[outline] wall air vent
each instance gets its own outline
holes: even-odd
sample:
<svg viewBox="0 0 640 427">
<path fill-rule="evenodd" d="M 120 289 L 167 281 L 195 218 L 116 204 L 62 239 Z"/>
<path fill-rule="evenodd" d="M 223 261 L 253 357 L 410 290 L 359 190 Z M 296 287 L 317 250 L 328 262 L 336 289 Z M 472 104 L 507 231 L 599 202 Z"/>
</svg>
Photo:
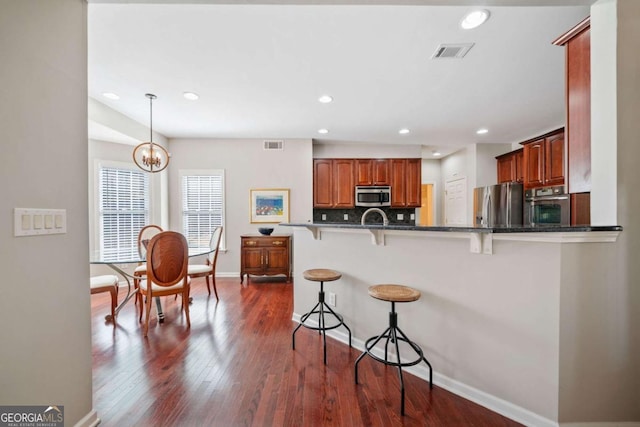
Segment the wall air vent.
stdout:
<svg viewBox="0 0 640 427">
<path fill-rule="evenodd" d="M 438 46 L 435 52 L 430 59 L 437 59 L 454 58 L 458 59 L 463 58 L 474 45 L 474 43 L 463 43 L 459 44 L 442 44 Z"/>
<path fill-rule="evenodd" d="M 266 140 L 263 142 L 263 146 L 264 150 L 283 150 L 283 141 L 281 140 Z"/>
</svg>

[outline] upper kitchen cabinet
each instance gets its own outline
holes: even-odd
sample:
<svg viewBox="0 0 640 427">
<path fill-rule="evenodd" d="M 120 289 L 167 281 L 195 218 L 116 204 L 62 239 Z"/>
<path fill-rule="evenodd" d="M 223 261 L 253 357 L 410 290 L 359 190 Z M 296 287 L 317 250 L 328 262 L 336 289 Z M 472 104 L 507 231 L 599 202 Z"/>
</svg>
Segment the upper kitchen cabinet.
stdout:
<svg viewBox="0 0 640 427">
<path fill-rule="evenodd" d="M 354 208 L 354 161 L 351 159 L 314 159 L 314 166 L 313 193 L 314 207 L 319 208 Z"/>
<path fill-rule="evenodd" d="M 558 129 L 558 130 L 534 139 L 520 143 L 523 144 L 524 182 L 525 188 L 532 188 L 564 184 L 564 129 Z"/>
<path fill-rule="evenodd" d="M 421 207 L 421 159 L 417 158 L 415 159 L 391 159 L 391 207 Z"/>
<path fill-rule="evenodd" d="M 497 171 L 498 183 L 515 182 L 524 183 L 523 157 L 524 157 L 523 149 L 519 149 L 496 157 L 497 163 Z"/>
<path fill-rule="evenodd" d="M 590 130 L 591 126 L 590 93 L 590 18 L 588 17 L 566 33 L 554 41 L 553 44 L 566 47 L 566 98 L 567 170 L 568 189 L 569 193 L 589 192 L 591 188 L 591 149 Z"/>
<path fill-rule="evenodd" d="M 390 163 L 389 159 L 355 159 L 355 184 L 360 186 L 371 185 L 390 185 Z"/>
</svg>

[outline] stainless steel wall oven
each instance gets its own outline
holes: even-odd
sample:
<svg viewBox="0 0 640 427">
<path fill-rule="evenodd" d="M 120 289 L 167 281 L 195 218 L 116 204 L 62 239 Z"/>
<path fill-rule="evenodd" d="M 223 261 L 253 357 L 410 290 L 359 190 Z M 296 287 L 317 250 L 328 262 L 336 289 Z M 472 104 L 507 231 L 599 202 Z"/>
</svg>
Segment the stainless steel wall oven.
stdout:
<svg viewBox="0 0 640 427">
<path fill-rule="evenodd" d="M 564 186 L 553 186 L 555 187 L 533 188 L 525 191 L 524 202 L 524 224 L 530 226 L 547 226 L 570 225 L 570 201 L 569 194 L 565 193 Z"/>
</svg>

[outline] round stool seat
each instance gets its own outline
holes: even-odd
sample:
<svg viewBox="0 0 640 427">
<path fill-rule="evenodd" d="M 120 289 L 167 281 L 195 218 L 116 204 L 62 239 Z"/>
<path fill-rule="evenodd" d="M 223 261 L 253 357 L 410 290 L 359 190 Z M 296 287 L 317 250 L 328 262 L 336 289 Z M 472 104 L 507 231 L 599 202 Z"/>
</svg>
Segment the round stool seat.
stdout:
<svg viewBox="0 0 640 427">
<path fill-rule="evenodd" d="M 333 270 L 327 269 L 310 269 L 303 272 L 303 277 L 307 280 L 319 282 L 324 282 L 333 281 L 337 280 L 341 278 L 341 273 Z"/>
<path fill-rule="evenodd" d="M 408 286 L 391 284 L 381 284 L 368 287 L 368 291 L 369 295 L 374 298 L 385 301 L 394 302 L 410 302 L 418 300 L 421 296 L 421 293 L 417 290 Z"/>
</svg>

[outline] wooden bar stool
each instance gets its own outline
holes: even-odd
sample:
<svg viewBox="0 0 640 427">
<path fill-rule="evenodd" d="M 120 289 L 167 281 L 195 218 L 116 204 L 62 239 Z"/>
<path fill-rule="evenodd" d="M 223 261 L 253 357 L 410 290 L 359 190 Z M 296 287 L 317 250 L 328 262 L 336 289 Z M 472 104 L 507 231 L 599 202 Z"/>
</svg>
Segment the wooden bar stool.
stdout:
<svg viewBox="0 0 640 427">
<path fill-rule="evenodd" d="M 404 395 L 404 384 L 402 372 L 402 367 L 417 365 L 423 360 L 429 366 L 429 384 L 432 389 L 432 366 L 424 356 L 421 348 L 415 343 L 411 341 L 397 325 L 397 314 L 395 310 L 395 302 L 412 302 L 418 300 L 422 294 L 417 290 L 403 285 L 387 284 L 381 284 L 368 287 L 368 292 L 371 297 L 381 300 L 391 302 L 391 311 L 389 314 L 389 327 L 380 335 L 369 338 L 365 344 L 365 350 L 358 358 L 355 363 L 355 383 L 358 384 L 358 364 L 361 360 L 367 354 L 374 359 L 385 364 L 398 367 L 401 391 L 401 415 L 404 415 L 405 398 Z M 401 361 L 400 351 L 398 341 L 402 341 L 408 344 L 414 351 L 418 357 L 414 360 L 406 362 Z M 372 350 L 379 341 L 386 337 L 384 360 L 372 353 Z M 390 341 L 395 344 L 396 356 L 396 362 L 389 361 L 388 356 L 388 346 Z"/>
<path fill-rule="evenodd" d="M 349 328 L 344 322 L 343 317 L 330 308 L 325 302 L 325 296 L 323 288 L 324 282 L 333 281 L 337 280 L 341 278 L 341 273 L 328 269 L 311 269 L 303 272 L 303 276 L 306 280 L 320 282 L 320 288 L 318 302 L 312 310 L 302 316 L 299 324 L 294 330 L 292 336 L 293 348 L 295 351 L 295 334 L 301 326 L 318 331 L 323 337 L 324 364 L 326 364 L 326 331 L 343 326 L 346 328 L 349 334 L 349 345 L 351 348 L 351 332 Z M 318 326 L 312 326 L 304 323 L 314 314 L 318 314 Z M 333 325 L 327 326 L 325 322 L 325 314 L 334 316 L 338 323 Z"/>
</svg>

